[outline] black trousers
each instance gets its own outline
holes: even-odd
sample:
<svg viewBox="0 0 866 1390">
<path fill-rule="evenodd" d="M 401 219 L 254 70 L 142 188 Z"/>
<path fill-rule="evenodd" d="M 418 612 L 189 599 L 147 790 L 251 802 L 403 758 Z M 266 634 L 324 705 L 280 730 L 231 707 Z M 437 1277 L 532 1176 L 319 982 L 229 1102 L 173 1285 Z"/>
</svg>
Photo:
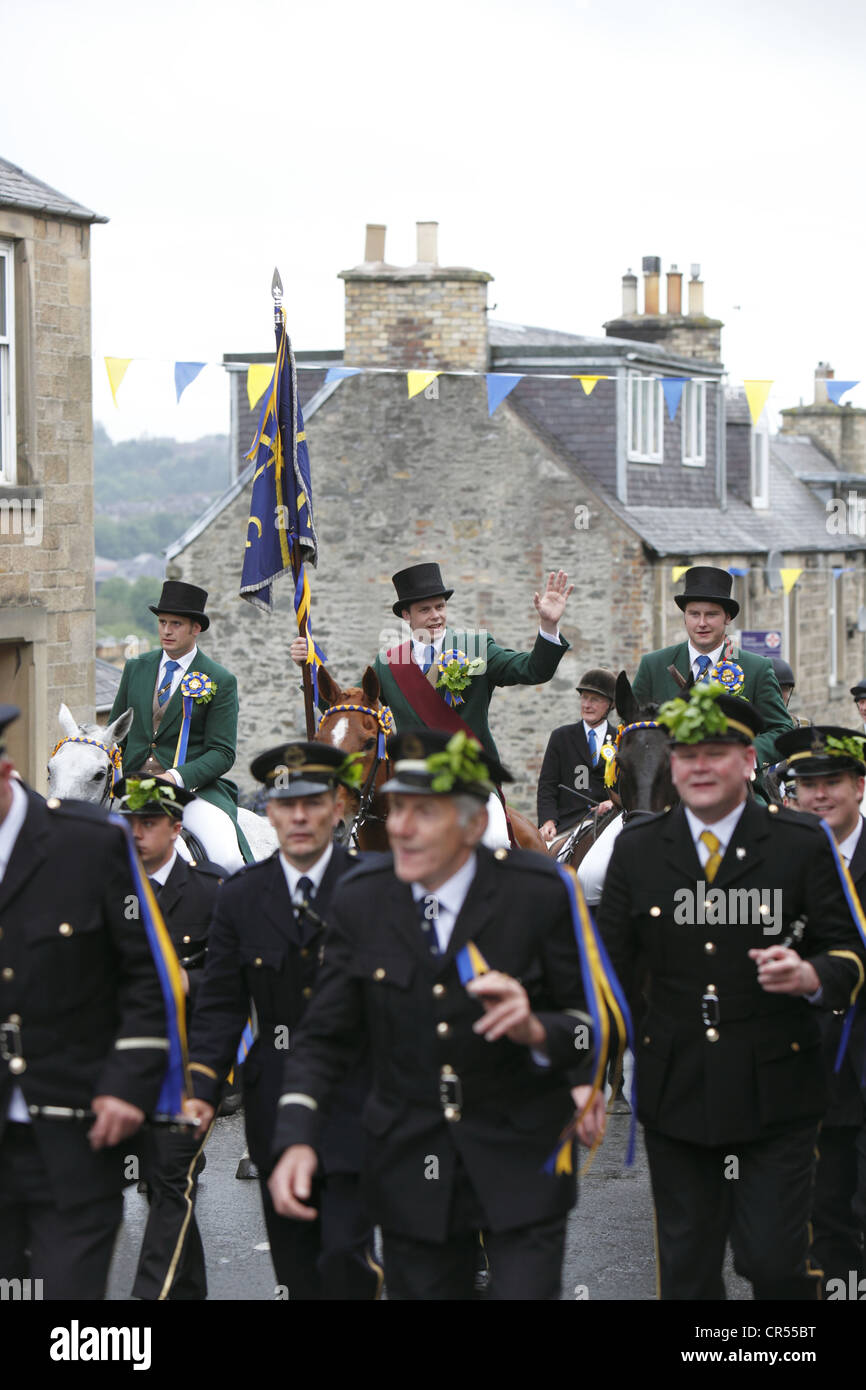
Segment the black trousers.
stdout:
<svg viewBox="0 0 866 1390">
<path fill-rule="evenodd" d="M 391 1231 L 383 1231 L 383 1249 L 388 1301 L 470 1300 L 474 1298 L 474 1276 L 478 1261 L 478 1234 L 476 1230 L 454 1234 L 443 1244 L 434 1244 Z M 560 1299 L 566 1218 L 561 1218 L 499 1233 L 484 1230 L 483 1237 L 490 1268 L 490 1283 L 486 1299 L 498 1301 L 529 1301 L 556 1300 Z"/>
<path fill-rule="evenodd" d="M 104 1299 L 115 1238 L 122 1218 L 123 1201 L 121 1192 L 60 1211 L 50 1195 L 49 1180 L 30 1125 L 9 1122 L 0 1141 L 0 1278 L 41 1280 L 41 1286 L 31 1283 L 32 1296 L 50 1300 L 80 1300 L 95 1301 Z"/>
<path fill-rule="evenodd" d="M 315 1221 L 305 1222 L 280 1216 L 275 1210 L 264 1177 L 259 1180 L 265 1221 L 278 1288 L 290 1301 L 340 1300 L 345 1301 L 374 1300 L 381 1294 L 382 1270 L 373 1257 L 373 1231 L 360 1194 L 360 1182 L 357 1174 L 332 1174 L 314 1182 L 310 1203 L 319 1213 Z"/>
<path fill-rule="evenodd" d="M 132 1293 L 142 1300 L 202 1300 L 207 1298 L 206 1266 L 202 1243 L 195 1216 L 198 1177 L 204 1165 L 203 1149 L 211 1130 L 204 1135 L 155 1127 L 143 1131 L 141 1144 L 142 1176 L 149 1184 L 149 1212 Z"/>
<path fill-rule="evenodd" d="M 818 1138 L 818 1160 L 813 1198 L 812 1217 L 813 1238 L 811 1262 L 823 1272 L 825 1292 L 828 1280 L 842 1278 L 847 1288 L 850 1273 L 854 1271 L 858 1282 L 865 1274 L 862 1194 L 866 1192 L 866 1153 L 858 1142 L 861 1128 L 844 1126 L 822 1126 Z"/>
<path fill-rule="evenodd" d="M 752 1282 L 755 1299 L 805 1300 L 819 1297 L 820 1283 L 809 1263 L 811 1202 L 817 1125 L 747 1144 L 706 1147 L 677 1140 L 650 1129 L 644 1130 L 656 1213 L 660 1298 L 675 1300 L 725 1299 L 722 1270 L 726 1241 L 730 1239 L 737 1273 Z"/>
</svg>

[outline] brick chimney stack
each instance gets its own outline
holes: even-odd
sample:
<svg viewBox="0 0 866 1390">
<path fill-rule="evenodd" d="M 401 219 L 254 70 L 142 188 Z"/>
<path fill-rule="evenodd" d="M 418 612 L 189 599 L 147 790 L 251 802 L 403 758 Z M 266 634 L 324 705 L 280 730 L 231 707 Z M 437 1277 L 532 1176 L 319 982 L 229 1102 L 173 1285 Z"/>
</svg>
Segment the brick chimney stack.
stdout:
<svg viewBox="0 0 866 1390">
<path fill-rule="evenodd" d="M 439 370 L 486 370 L 488 363 L 487 324 L 487 283 L 493 278 L 489 273 L 464 267 L 446 267 L 438 265 L 437 222 L 417 222 L 417 262 L 410 267 L 396 267 L 384 261 L 385 226 L 367 225 L 364 263 L 339 273 L 345 284 L 345 365 L 350 366 L 384 366 Z"/>
<path fill-rule="evenodd" d="M 667 311 L 662 314 L 659 302 L 661 259 L 655 256 L 643 257 L 644 287 L 644 313 L 639 313 L 637 307 L 637 280 L 630 270 L 622 279 L 623 310 L 621 316 L 604 324 L 606 336 L 656 343 L 674 355 L 721 365 L 721 321 L 706 317 L 703 306 L 703 283 L 700 278 L 700 265 L 691 265 L 688 314 L 683 314 L 682 297 L 682 274 L 674 264 L 667 274 Z"/>
<path fill-rule="evenodd" d="M 814 402 L 809 405 L 787 408 L 780 412 L 782 421 L 781 434 L 806 436 L 844 471 L 866 474 L 866 409 L 834 404 L 827 396 L 826 381 L 834 379 L 834 369 L 824 361 L 818 363 L 815 372 Z"/>
</svg>

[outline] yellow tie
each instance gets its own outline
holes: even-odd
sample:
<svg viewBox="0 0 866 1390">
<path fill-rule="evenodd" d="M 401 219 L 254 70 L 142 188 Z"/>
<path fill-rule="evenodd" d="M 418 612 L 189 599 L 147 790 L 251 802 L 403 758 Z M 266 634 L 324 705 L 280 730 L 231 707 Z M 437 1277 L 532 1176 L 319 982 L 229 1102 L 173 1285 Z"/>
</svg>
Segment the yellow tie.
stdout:
<svg viewBox="0 0 866 1390">
<path fill-rule="evenodd" d="M 721 841 L 711 832 L 705 829 L 699 836 L 700 841 L 707 847 L 710 852 L 709 858 L 704 866 L 704 871 L 707 881 L 713 882 L 723 857 L 719 852 Z"/>
</svg>

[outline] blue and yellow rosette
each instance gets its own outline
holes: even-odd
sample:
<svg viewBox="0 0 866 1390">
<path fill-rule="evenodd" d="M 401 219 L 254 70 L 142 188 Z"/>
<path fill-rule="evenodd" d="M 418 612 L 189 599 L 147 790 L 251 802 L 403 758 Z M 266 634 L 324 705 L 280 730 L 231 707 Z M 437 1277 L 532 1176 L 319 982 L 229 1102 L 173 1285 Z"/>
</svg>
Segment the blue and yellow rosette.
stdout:
<svg viewBox="0 0 866 1390">
<path fill-rule="evenodd" d="M 709 669 L 706 678 L 706 683 L 717 683 L 722 685 L 726 693 L 733 696 L 740 695 L 744 688 L 745 682 L 745 675 L 742 667 L 737 663 L 731 660 L 724 660 Z"/>
<path fill-rule="evenodd" d="M 436 666 L 440 676 L 436 684 L 436 689 L 443 689 L 443 697 L 446 704 L 453 708 L 465 702 L 461 692 L 466 688 L 474 675 L 478 673 L 484 664 L 481 659 L 470 660 L 467 655 L 455 648 L 443 651 Z"/>
<path fill-rule="evenodd" d="M 174 759 L 173 766 L 178 767 L 185 763 L 193 705 L 210 703 L 218 686 L 208 675 L 197 671 L 187 672 L 180 684 L 183 706 L 183 717 Z"/>
</svg>

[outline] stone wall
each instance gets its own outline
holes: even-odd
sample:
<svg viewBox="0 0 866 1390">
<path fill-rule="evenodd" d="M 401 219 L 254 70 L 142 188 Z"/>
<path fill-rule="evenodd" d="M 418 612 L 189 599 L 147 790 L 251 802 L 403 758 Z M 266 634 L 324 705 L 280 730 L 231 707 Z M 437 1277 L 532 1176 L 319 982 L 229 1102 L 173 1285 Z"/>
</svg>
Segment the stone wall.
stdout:
<svg viewBox="0 0 866 1390">
<path fill-rule="evenodd" d="M 433 266 L 410 271 L 381 269 L 376 272 L 360 269 L 340 273 L 346 282 L 345 313 L 345 366 L 387 366 L 411 369 L 468 370 L 485 371 L 487 364 L 487 283 L 492 277 L 484 272 Z"/>
<path fill-rule="evenodd" d="M 866 410 L 829 403 L 787 408 L 781 411 L 782 422 L 781 433 L 807 436 L 836 462 L 842 471 L 866 473 Z"/>
</svg>

